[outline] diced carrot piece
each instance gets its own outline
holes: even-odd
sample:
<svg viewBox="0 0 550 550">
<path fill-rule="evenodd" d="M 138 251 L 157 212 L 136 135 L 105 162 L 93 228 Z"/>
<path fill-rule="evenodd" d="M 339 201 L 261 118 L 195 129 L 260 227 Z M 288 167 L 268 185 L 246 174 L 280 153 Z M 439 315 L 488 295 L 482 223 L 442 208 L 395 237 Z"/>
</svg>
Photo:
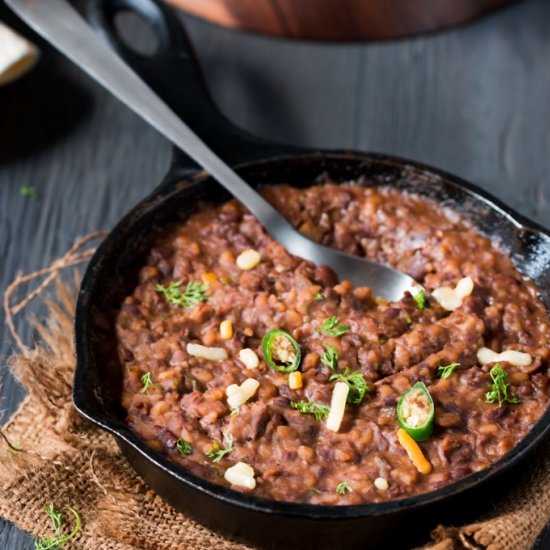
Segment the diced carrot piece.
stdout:
<svg viewBox="0 0 550 550">
<path fill-rule="evenodd" d="M 430 473 L 432 470 L 432 465 L 425 457 L 416 441 L 404 430 L 401 427 L 397 432 L 397 436 L 401 444 L 407 453 L 411 461 L 420 473 L 425 475 Z"/>
</svg>

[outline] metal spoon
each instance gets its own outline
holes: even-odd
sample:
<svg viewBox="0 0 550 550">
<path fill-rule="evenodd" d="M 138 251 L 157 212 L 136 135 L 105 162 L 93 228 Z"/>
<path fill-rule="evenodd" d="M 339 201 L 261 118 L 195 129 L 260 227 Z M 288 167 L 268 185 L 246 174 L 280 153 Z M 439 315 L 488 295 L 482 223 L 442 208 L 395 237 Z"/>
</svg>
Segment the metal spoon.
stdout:
<svg viewBox="0 0 550 550">
<path fill-rule="evenodd" d="M 292 254 L 309 260 L 318 265 L 328 265 L 343 279 L 347 279 L 357 286 L 369 286 L 375 294 L 388 300 L 399 300 L 406 290 L 416 293 L 420 286 L 410 277 L 389 267 L 361 258 L 345 254 L 316 243 L 299 233 L 290 223 L 213 152 L 153 91 L 93 30 L 74 8 L 64 0 L 6 0 L 7 4 L 29 25 L 96 80 L 192 158 L 253 213 L 273 238 Z"/>
</svg>

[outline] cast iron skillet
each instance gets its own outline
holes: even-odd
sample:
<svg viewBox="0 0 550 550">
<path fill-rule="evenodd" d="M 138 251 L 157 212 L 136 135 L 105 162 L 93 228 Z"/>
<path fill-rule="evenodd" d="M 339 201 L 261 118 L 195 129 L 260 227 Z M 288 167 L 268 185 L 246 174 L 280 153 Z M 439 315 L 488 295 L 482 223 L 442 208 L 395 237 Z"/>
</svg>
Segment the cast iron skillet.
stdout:
<svg viewBox="0 0 550 550">
<path fill-rule="evenodd" d="M 525 459 L 540 443 L 550 424 L 550 409 L 514 449 L 493 466 L 434 492 L 385 503 L 348 506 L 318 506 L 270 501 L 232 491 L 191 474 L 150 449 L 126 427 L 119 401 L 121 370 L 115 350 L 114 316 L 121 299 L 135 287 L 137 272 L 152 237 L 173 220 L 185 220 L 207 202 L 217 203 L 228 199 L 228 194 L 176 149 L 168 175 L 156 189 L 125 216 L 102 243 L 87 268 L 78 297 L 75 327 L 77 363 L 74 385 L 74 403 L 81 414 L 116 437 L 122 451 L 137 472 L 160 496 L 206 525 L 263 546 L 279 548 L 324 548 L 413 545 L 415 533 L 424 532 L 437 521 L 459 522 L 502 485 L 502 474 Z M 504 245 L 520 272 L 536 281 L 546 308 L 550 307 L 550 234 L 467 182 L 439 170 L 414 162 L 374 153 L 305 150 L 262 142 L 238 129 L 219 114 L 208 95 L 198 71 L 191 48 L 175 15 L 152 0 L 95 0 L 87 6 L 90 19 L 121 54 L 186 122 L 252 185 L 286 182 L 304 188 L 326 174 L 337 183 L 357 178 L 365 184 L 390 186 L 432 197 L 465 215 L 483 232 Z M 118 38 L 112 21 L 116 12 L 136 11 L 153 26 L 160 43 L 158 51 L 149 59 L 133 53 Z"/>
</svg>

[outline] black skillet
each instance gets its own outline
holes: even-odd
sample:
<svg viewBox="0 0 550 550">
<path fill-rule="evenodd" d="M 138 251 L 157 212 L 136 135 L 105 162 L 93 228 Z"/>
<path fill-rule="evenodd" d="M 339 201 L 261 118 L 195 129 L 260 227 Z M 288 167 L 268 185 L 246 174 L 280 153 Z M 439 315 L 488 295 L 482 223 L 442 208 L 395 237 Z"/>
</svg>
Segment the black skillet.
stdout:
<svg viewBox="0 0 550 550">
<path fill-rule="evenodd" d="M 300 548 L 411 547 L 438 521 L 459 523 L 489 504 L 499 487 L 508 486 L 501 474 L 526 464 L 525 458 L 539 446 L 549 427 L 549 410 L 524 439 L 500 461 L 485 470 L 433 492 L 386 503 L 349 506 L 320 506 L 269 501 L 242 494 L 195 476 L 148 448 L 126 427 L 120 403 L 121 368 L 116 355 L 113 324 L 117 306 L 136 284 L 136 274 L 152 238 L 172 221 L 186 219 L 206 203 L 225 201 L 229 195 L 195 166 L 186 156 L 176 149 L 170 170 L 161 184 L 121 220 L 97 250 L 86 271 L 78 298 L 75 324 L 77 363 L 74 385 L 74 403 L 81 414 L 116 437 L 122 451 L 138 474 L 163 498 L 207 526 L 269 548 Z M 338 151 L 315 151 L 266 143 L 238 129 L 221 116 L 210 99 L 177 16 L 153 0 L 95 0 L 87 5 L 88 17 L 114 48 L 185 121 L 251 185 L 287 183 L 303 188 L 326 176 L 337 182 L 360 180 L 366 185 L 391 186 L 434 198 L 470 219 L 476 227 L 508 250 L 518 270 L 538 283 L 545 306 L 550 310 L 550 234 L 467 182 L 439 170 L 418 163 L 379 154 Z M 115 31 L 114 16 L 121 11 L 137 11 L 154 29 L 160 45 L 153 57 L 142 57 L 125 46 Z"/>
</svg>

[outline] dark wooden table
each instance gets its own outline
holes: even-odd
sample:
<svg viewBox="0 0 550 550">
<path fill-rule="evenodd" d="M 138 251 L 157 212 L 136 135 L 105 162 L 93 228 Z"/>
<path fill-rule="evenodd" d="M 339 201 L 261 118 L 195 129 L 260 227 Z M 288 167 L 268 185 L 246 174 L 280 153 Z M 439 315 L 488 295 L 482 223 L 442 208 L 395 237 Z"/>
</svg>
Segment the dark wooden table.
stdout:
<svg viewBox="0 0 550 550">
<path fill-rule="evenodd" d="M 549 227 L 550 200 L 550 3 L 546 0 L 527 0 L 467 27 L 435 35 L 389 43 L 346 46 L 280 41 L 220 29 L 190 18 L 186 22 L 212 92 L 221 109 L 236 123 L 265 138 L 310 146 L 373 150 L 409 157 L 446 169 L 474 182 L 533 219 Z M 159 182 L 168 166 L 171 151 L 168 142 L 59 55 L 46 48 L 41 65 L 23 80 L 0 90 L 0 291 L 12 280 L 17 270 L 31 271 L 46 265 L 66 251 L 76 237 L 100 228 L 108 228 Z M 33 548 L 32 539 L 7 524 L 0 524 L 0 549 Z M 3 366 L 0 410 L 12 411 L 23 395 Z M 2 366 L 14 347 L 2 320 L 0 332 Z M 34 338 L 24 318 L 16 324 L 27 343 Z M 21 186 L 32 185 L 39 195 L 35 200 L 20 194 Z M 0 18 L 14 25 L 16 21 L 2 4 Z"/>
</svg>

